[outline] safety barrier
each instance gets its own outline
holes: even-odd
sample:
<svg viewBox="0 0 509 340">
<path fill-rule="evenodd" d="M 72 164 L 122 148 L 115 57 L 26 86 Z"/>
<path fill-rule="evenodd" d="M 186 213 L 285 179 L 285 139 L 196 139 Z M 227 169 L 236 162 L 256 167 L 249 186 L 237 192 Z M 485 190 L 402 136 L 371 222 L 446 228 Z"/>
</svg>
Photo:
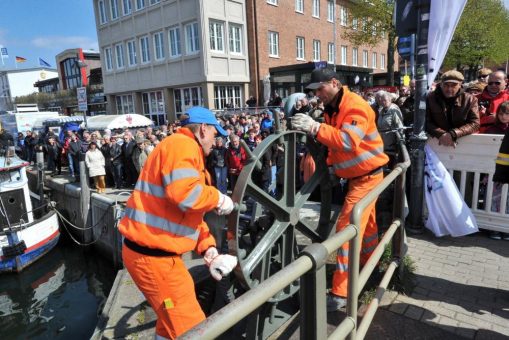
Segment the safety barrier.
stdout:
<svg viewBox="0 0 509 340">
<path fill-rule="evenodd" d="M 325 262 L 329 255 L 348 241 L 350 247 L 348 284 L 347 316 L 328 338 L 333 339 L 345 338 L 354 339 L 364 338 L 390 280 L 398 267 L 402 270 L 403 258 L 406 252 L 404 223 L 405 199 L 405 179 L 406 171 L 410 164 L 409 156 L 400 133 L 396 132 L 399 137 L 400 155 L 401 160 L 379 185 L 354 206 L 349 226 L 321 243 L 314 243 L 306 247 L 299 258 L 251 290 L 245 293 L 178 338 L 181 339 L 214 339 L 232 327 L 294 281 L 300 278 L 300 311 L 301 315 L 300 339 L 327 339 L 326 284 Z M 394 220 L 363 269 L 359 272 L 361 238 L 358 231 L 363 211 L 393 182 L 395 183 L 394 194 Z M 360 323 L 357 322 L 359 295 L 383 254 L 385 247 L 392 241 L 393 257 L 377 290 Z"/>
<path fill-rule="evenodd" d="M 504 135 L 476 134 L 460 138 L 455 148 L 438 145 L 438 139 L 429 139 L 428 144 L 435 152 L 448 171 L 453 177 L 466 203 L 470 206 L 480 228 L 504 232 L 509 232 L 509 226 L 508 222 L 509 212 L 506 208 L 508 193 L 508 185 L 506 184 L 501 188 L 496 188 L 492 180 L 495 169 L 495 161 Z M 492 205 L 495 201 L 497 206 Z M 494 196 L 498 197 L 494 200 Z"/>
<path fill-rule="evenodd" d="M 260 114 L 266 110 L 270 110 L 273 112 L 276 110 L 283 111 L 283 108 L 279 106 L 265 106 L 261 107 L 255 107 L 233 108 L 229 108 L 213 110 L 212 111 L 216 113 L 216 116 L 228 115 L 246 113 L 244 114 L 249 115 Z"/>
</svg>

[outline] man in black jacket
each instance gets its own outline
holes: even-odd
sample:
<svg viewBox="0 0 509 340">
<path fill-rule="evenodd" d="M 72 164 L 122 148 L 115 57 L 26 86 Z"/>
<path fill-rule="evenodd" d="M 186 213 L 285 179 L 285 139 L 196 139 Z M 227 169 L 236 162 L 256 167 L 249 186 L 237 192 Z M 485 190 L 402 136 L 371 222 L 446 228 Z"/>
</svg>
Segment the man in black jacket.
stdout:
<svg viewBox="0 0 509 340">
<path fill-rule="evenodd" d="M 117 142 L 117 137 L 113 135 L 110 139 L 110 158 L 112 166 L 113 172 L 113 177 L 116 189 L 121 189 L 123 185 L 123 164 L 122 151 L 121 147 Z"/>
<path fill-rule="evenodd" d="M 113 166 L 112 167 L 111 145 L 110 140 L 111 142 L 110 136 L 106 134 L 103 138 L 101 147 L 100 148 L 105 160 L 105 170 L 106 174 L 105 178 L 107 187 L 110 187 L 114 185 Z"/>
<path fill-rule="evenodd" d="M 132 158 L 134 150 L 137 146 L 130 131 L 126 131 L 124 134 L 124 142 L 121 147 L 122 151 L 122 156 L 123 162 L 126 178 L 126 186 L 130 188 L 130 187 L 134 187 L 136 181 L 138 176 L 138 174 Z"/>
<path fill-rule="evenodd" d="M 76 181 L 79 181 L 80 176 L 80 172 L 79 163 L 82 144 L 76 133 L 72 133 L 67 152 L 68 152 L 71 157 L 71 160 L 73 164 L 74 174 Z"/>
</svg>

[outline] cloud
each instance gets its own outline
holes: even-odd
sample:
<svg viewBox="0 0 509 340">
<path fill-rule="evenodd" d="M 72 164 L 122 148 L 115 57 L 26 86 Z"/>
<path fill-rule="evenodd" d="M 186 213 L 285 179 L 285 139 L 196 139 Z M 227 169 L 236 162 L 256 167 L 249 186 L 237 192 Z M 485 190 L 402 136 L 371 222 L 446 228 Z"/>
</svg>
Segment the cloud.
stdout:
<svg viewBox="0 0 509 340">
<path fill-rule="evenodd" d="M 97 40 L 89 37 L 83 36 L 42 36 L 40 37 L 34 38 L 31 42 L 34 46 L 40 48 L 57 49 L 64 50 L 70 48 L 74 48 L 93 49 L 98 50 L 98 44 Z"/>
</svg>

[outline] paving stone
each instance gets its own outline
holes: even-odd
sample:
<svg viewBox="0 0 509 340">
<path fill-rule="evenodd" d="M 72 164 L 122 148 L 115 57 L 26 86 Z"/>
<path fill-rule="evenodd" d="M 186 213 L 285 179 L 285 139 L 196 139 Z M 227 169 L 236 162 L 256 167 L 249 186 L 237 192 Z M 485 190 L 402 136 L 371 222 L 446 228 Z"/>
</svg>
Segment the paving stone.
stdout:
<svg viewBox="0 0 509 340">
<path fill-rule="evenodd" d="M 410 305 L 407 309 L 404 315 L 412 319 L 416 320 L 420 320 L 420 319 L 424 312 L 424 309 L 422 308 Z"/>
<path fill-rule="evenodd" d="M 454 329 L 457 327 L 458 323 L 459 322 L 451 318 L 443 316 L 441 316 L 439 320 L 438 326 L 441 328 L 446 329 L 452 332 L 454 332 Z"/>
<path fill-rule="evenodd" d="M 409 305 L 405 303 L 395 302 L 394 302 L 392 306 L 389 309 L 389 311 L 399 314 L 404 314 L 404 313 Z"/>
<path fill-rule="evenodd" d="M 497 325 L 492 325 L 491 330 L 500 334 L 504 336 L 506 340 L 509 335 L 509 328 L 506 324 L 506 327 L 502 327 Z"/>
<path fill-rule="evenodd" d="M 457 334 L 466 338 L 470 339 L 474 339 L 476 335 L 477 331 L 477 328 L 469 324 L 460 322 L 455 332 Z"/>
<path fill-rule="evenodd" d="M 462 322 L 478 327 L 480 329 L 490 329 L 491 327 L 491 323 L 487 321 L 477 318 L 473 316 L 469 316 L 461 313 L 457 313 L 455 319 Z"/>
</svg>

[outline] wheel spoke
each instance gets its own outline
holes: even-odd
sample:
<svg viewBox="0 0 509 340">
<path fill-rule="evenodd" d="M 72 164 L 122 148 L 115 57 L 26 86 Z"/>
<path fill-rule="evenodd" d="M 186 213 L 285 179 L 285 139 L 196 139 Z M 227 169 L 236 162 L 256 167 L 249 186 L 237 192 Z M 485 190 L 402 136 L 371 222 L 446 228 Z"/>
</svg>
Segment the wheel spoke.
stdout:
<svg viewBox="0 0 509 340">
<path fill-rule="evenodd" d="M 314 242 L 321 242 L 324 240 L 306 221 L 300 220 L 299 221 L 295 227 L 299 231 Z"/>
<path fill-rule="evenodd" d="M 296 135 L 290 134 L 285 141 L 285 153 L 284 174 L 283 203 L 284 201 L 288 207 L 293 207 L 295 203 L 295 187 L 296 165 Z"/>
<path fill-rule="evenodd" d="M 242 268 L 243 266 L 245 272 L 251 273 L 254 269 L 260 262 L 267 252 L 269 252 L 274 244 L 275 240 L 278 240 L 281 235 L 285 232 L 289 225 L 289 222 L 279 222 L 275 221 L 273 225 L 265 234 L 257 244 L 251 252 L 242 263 Z"/>
<path fill-rule="evenodd" d="M 246 194 L 254 199 L 266 209 L 271 211 L 275 214 L 277 219 L 283 220 L 285 221 L 289 219 L 289 212 L 282 207 L 280 202 L 279 202 L 274 198 L 260 188 L 254 183 L 251 182 L 246 184 Z"/>
</svg>

